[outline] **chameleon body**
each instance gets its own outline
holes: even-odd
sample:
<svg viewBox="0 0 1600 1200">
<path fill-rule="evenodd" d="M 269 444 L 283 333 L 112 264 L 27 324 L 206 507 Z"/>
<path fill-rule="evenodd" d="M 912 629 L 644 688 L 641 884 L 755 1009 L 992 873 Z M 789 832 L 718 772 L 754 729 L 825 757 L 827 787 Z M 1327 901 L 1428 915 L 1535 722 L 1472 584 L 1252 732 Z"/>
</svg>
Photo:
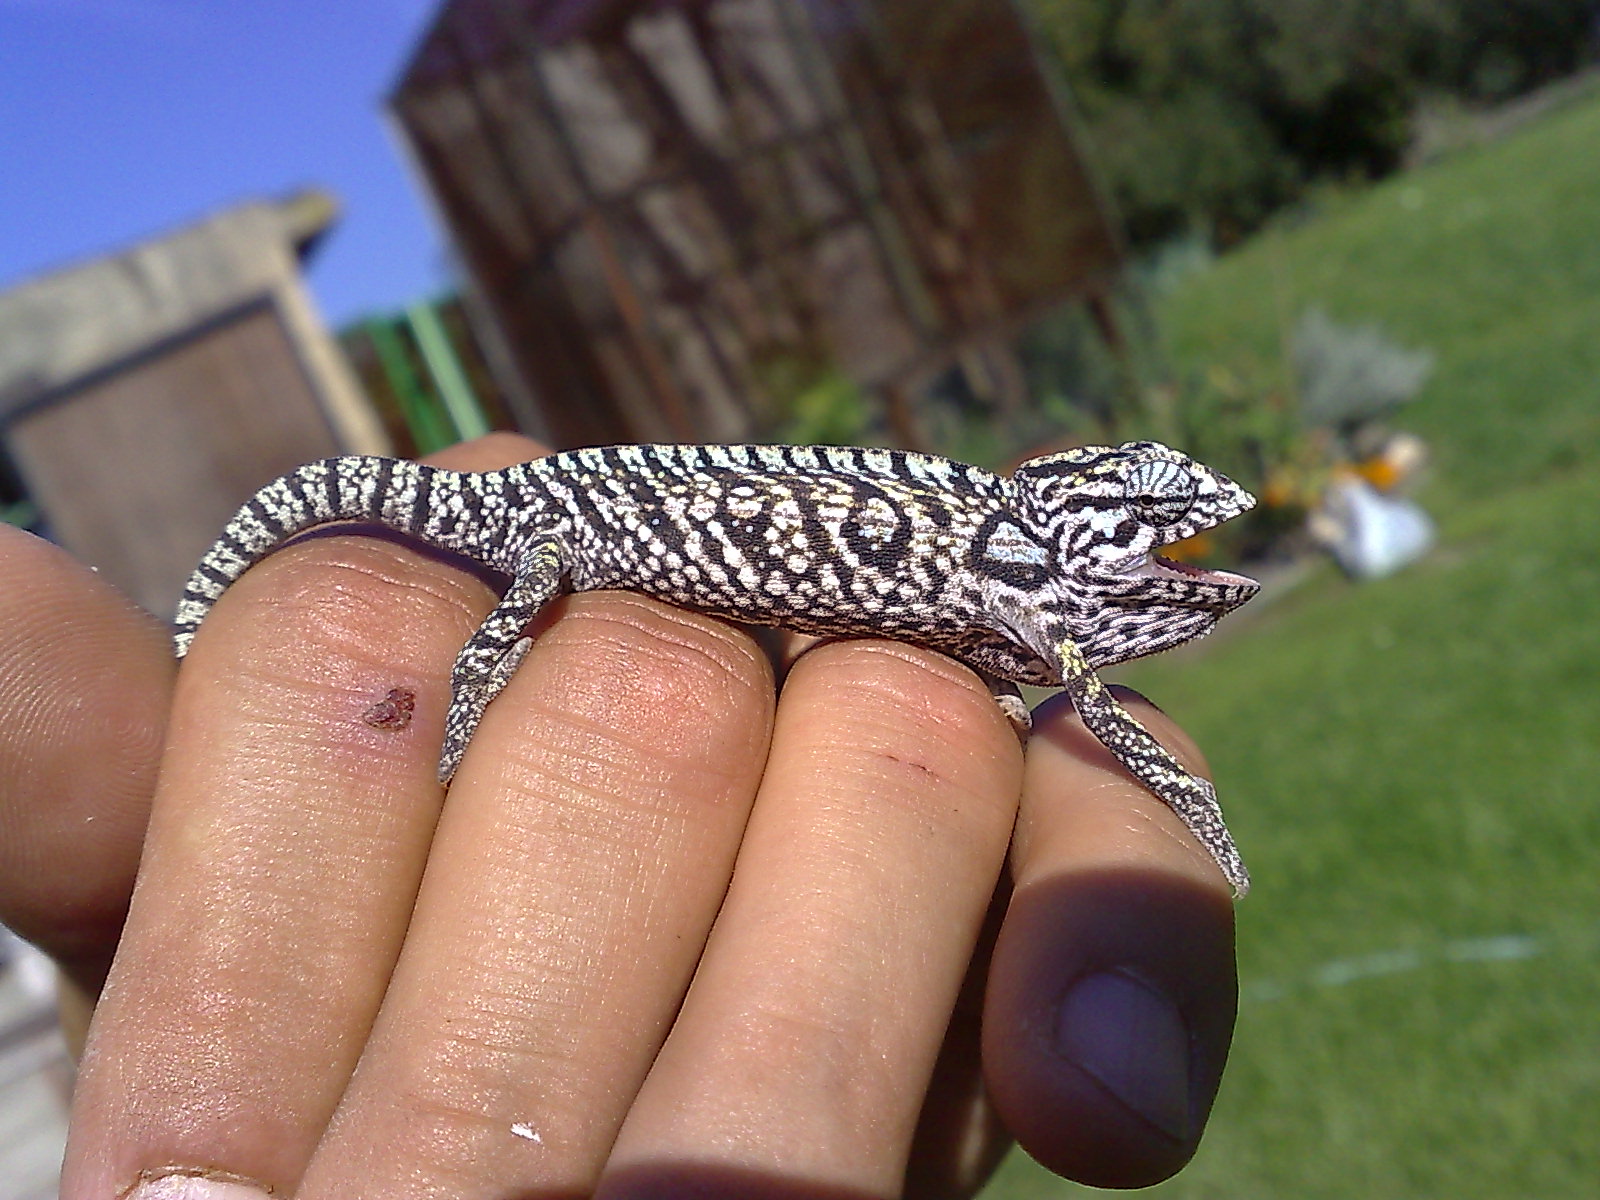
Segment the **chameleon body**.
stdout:
<svg viewBox="0 0 1600 1200">
<path fill-rule="evenodd" d="M 1242 895 L 1249 882 L 1209 783 L 1188 773 L 1107 691 L 1094 670 L 1199 638 L 1259 588 L 1253 579 L 1169 562 L 1155 551 L 1246 511 L 1255 500 L 1230 479 L 1157 442 L 1131 442 L 1118 447 L 1086 447 L 1028 460 L 1007 477 L 943 458 L 898 450 L 766 445 L 636 445 L 575 450 L 486 473 L 462 473 L 382 457 L 346 456 L 306 465 L 267 485 L 243 506 L 191 576 L 176 617 L 176 651 L 182 657 L 206 614 L 232 580 L 295 534 L 331 522 L 373 522 L 511 577 L 505 596 L 465 645 L 455 664 L 439 776 L 450 780 L 487 704 L 502 689 L 531 645 L 527 624 L 558 592 L 625 589 L 733 620 L 818 634 L 886 637 L 940 650 L 995 681 L 1064 687 L 1087 726 L 1126 767 L 1180 815 Z M 1012 687 L 1000 702 L 1025 725 L 1026 712 Z"/>
</svg>

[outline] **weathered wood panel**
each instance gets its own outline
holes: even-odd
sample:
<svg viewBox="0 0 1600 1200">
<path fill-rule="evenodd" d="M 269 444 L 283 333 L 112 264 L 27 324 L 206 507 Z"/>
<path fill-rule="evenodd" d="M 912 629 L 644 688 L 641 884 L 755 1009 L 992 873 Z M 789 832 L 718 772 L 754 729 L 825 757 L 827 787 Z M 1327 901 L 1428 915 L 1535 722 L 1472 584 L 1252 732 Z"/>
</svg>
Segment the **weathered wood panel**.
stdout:
<svg viewBox="0 0 1600 1200">
<path fill-rule="evenodd" d="M 48 534 L 144 606 L 161 615 L 170 615 L 188 573 L 236 507 L 264 482 L 308 460 L 339 452 L 339 446 L 274 306 L 264 302 L 147 353 L 16 416 L 6 432 L 9 451 L 33 498 L 48 517 Z"/>
</svg>

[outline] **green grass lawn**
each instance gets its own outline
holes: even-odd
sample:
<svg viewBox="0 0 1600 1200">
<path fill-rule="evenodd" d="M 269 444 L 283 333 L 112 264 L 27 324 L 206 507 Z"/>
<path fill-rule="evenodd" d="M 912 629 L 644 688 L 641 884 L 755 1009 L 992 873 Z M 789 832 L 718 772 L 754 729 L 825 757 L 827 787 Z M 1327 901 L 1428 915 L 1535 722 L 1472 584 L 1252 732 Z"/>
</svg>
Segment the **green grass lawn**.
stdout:
<svg viewBox="0 0 1600 1200">
<path fill-rule="evenodd" d="M 1439 365 L 1424 395 L 1395 422 L 1425 435 L 1437 451 L 1436 478 L 1423 497 L 1441 522 L 1442 543 L 1427 561 L 1387 581 L 1350 586 L 1329 569 L 1257 614 L 1247 610 L 1204 652 L 1141 665 L 1126 676 L 1186 723 L 1207 750 L 1257 886 L 1240 908 L 1241 1014 L 1232 1060 L 1205 1144 L 1193 1165 L 1156 1192 L 1172 1197 L 1592 1197 L 1600 1185 L 1600 98 L 1551 114 L 1513 137 L 1387 183 L 1292 231 L 1265 235 L 1174 296 L 1163 314 L 1179 360 L 1190 367 L 1276 353 L 1283 314 L 1319 302 L 1338 320 L 1379 322 L 1403 343 L 1431 347 Z M 1015 1156 L 987 1194 L 993 1200 L 1081 1194 Z"/>
</svg>

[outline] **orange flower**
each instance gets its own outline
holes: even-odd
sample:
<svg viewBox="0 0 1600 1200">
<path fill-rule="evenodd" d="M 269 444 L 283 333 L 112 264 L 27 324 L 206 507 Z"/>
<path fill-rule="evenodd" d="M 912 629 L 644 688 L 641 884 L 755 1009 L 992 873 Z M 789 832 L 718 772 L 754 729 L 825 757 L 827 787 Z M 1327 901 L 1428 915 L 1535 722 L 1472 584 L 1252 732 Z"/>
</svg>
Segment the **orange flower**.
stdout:
<svg viewBox="0 0 1600 1200">
<path fill-rule="evenodd" d="M 1356 473 L 1379 491 L 1387 492 L 1392 489 L 1401 481 L 1403 473 L 1396 462 L 1389 457 L 1380 455 L 1364 460 L 1356 466 Z"/>
</svg>

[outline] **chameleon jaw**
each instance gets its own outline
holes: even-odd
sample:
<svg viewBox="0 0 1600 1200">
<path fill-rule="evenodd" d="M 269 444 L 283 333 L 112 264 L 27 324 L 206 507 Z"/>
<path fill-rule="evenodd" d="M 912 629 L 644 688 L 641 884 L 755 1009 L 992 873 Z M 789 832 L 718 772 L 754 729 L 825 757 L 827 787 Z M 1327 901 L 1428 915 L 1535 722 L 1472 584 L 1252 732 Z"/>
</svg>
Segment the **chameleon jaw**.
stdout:
<svg viewBox="0 0 1600 1200">
<path fill-rule="evenodd" d="M 1168 580 L 1178 578 L 1226 586 L 1256 586 L 1256 581 L 1246 576 L 1224 570 L 1203 568 L 1155 553 L 1146 553 L 1117 568 L 1117 573 L 1128 577 L 1160 579 Z"/>
<path fill-rule="evenodd" d="M 1156 554 L 1150 554 L 1132 566 L 1127 573 L 1147 577 L 1163 578 L 1184 577 L 1211 584 L 1234 587 L 1245 586 L 1254 589 L 1259 587 L 1258 580 L 1227 570 L 1203 568 Z"/>
</svg>

